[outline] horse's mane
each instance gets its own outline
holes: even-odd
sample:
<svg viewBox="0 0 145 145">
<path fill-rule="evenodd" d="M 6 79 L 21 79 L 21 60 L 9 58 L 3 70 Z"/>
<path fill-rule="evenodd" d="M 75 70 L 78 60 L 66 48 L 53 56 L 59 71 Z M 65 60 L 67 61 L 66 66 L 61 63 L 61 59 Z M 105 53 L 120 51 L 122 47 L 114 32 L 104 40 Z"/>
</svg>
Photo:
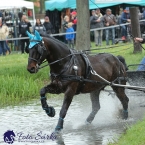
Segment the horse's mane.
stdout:
<svg viewBox="0 0 145 145">
<path fill-rule="evenodd" d="M 48 38 L 49 38 L 56 43 L 62 46 L 63 48 L 70 49 L 66 44 L 57 39 L 52 36 L 49 36 L 51 35 L 44 33 L 39 34 L 43 37 Z"/>
</svg>

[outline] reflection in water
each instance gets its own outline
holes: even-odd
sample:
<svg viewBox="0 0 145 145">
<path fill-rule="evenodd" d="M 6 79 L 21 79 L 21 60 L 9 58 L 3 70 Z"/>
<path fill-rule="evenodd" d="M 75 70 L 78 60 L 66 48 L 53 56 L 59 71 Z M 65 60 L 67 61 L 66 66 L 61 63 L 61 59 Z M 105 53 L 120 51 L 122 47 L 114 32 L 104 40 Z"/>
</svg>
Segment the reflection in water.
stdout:
<svg viewBox="0 0 145 145">
<path fill-rule="evenodd" d="M 38 142 L 32 143 L 30 144 L 49 145 L 47 144 L 54 145 L 58 145 L 56 144 L 65 145 L 106 145 L 110 141 L 119 136 L 124 130 L 126 125 L 130 125 L 143 117 L 145 111 L 145 107 L 140 107 L 145 105 L 145 97 L 140 92 L 136 93 L 135 91 L 129 91 L 127 93 L 130 99 L 129 108 L 129 118 L 127 121 L 120 119 L 119 112 L 120 108 L 122 108 L 121 104 L 115 96 L 108 96 L 108 93 L 102 91 L 100 98 L 101 109 L 96 116 L 92 124 L 88 125 L 85 124 L 85 120 L 89 114 L 91 110 L 91 102 L 88 94 L 86 95 L 81 95 L 75 96 L 67 114 L 65 120 L 64 125 L 64 129 L 60 135 L 59 133 L 59 137 L 57 141 L 46 140 L 42 143 Z M 8 107 L 0 110 L 0 144 L 4 144 L 3 139 L 3 134 L 8 130 L 12 130 L 16 133 L 23 132 L 24 135 L 30 134 L 32 137 L 36 136 L 38 132 L 42 131 L 42 134 L 51 134 L 54 130 L 57 123 L 59 113 L 63 100 L 62 96 L 58 96 L 60 97 L 51 98 L 46 101 L 50 104 L 55 107 L 56 111 L 56 116 L 53 118 L 48 117 L 42 109 L 40 102 L 34 102 L 26 106 L 16 106 L 13 108 Z M 27 142 L 18 142 L 18 138 L 16 138 L 15 145 L 26 145 L 31 143 Z"/>
</svg>

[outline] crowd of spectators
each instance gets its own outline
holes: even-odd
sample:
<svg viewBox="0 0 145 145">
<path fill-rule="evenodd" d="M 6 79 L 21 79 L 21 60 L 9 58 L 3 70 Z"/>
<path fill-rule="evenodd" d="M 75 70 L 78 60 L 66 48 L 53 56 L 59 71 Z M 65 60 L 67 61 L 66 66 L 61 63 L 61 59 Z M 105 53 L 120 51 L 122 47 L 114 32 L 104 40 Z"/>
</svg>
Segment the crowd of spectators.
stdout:
<svg viewBox="0 0 145 145">
<path fill-rule="evenodd" d="M 121 14 L 116 16 L 113 14 L 112 13 L 111 9 L 106 9 L 106 11 L 105 15 L 103 15 L 101 14 L 99 9 L 93 10 L 92 11 L 92 16 L 90 18 L 90 28 L 93 29 L 105 27 L 107 28 L 104 30 L 104 34 L 106 42 L 106 45 L 110 45 L 109 44 L 110 37 L 112 40 L 112 46 L 115 42 L 115 38 L 117 31 L 121 32 L 121 38 L 123 41 L 127 40 L 127 36 L 131 30 L 131 26 L 129 25 L 124 25 L 117 28 L 112 26 L 117 25 L 128 23 L 132 22 L 131 21 L 130 16 L 129 7 L 126 7 Z M 102 39 L 103 30 L 94 30 L 94 40 L 96 44 L 96 46 L 101 45 Z M 141 20 L 145 19 L 145 9 L 143 9 L 143 13 L 140 13 L 139 9 L 138 12 L 139 20 Z M 145 22 L 142 22 L 140 23 L 141 33 L 144 33 L 145 29 Z M 108 27 L 111 26 L 113 27 Z M 117 37 L 119 37 L 118 35 Z"/>
<path fill-rule="evenodd" d="M 106 45 L 109 45 L 109 41 L 111 38 L 112 42 L 112 46 L 115 42 L 115 38 L 117 34 L 117 37 L 121 37 L 122 40 L 125 41 L 127 40 L 127 36 L 131 30 L 131 26 L 130 25 L 126 25 L 118 27 L 114 27 L 112 26 L 128 23 L 132 22 L 131 21 L 130 16 L 129 7 L 127 7 L 118 15 L 112 14 L 112 10 L 110 9 L 106 9 L 104 16 L 100 11 L 100 9 L 93 10 L 91 11 L 90 22 L 90 29 L 94 29 L 94 31 L 91 31 L 91 37 L 93 34 L 94 41 L 96 46 L 101 46 L 102 44 L 103 34 L 104 34 L 106 42 Z M 69 18 L 69 15 L 64 16 L 64 17 L 62 20 L 62 26 L 63 32 L 67 32 L 68 26 L 68 25 L 71 21 L 72 25 L 73 23 L 72 27 L 74 30 L 75 31 L 76 31 L 77 25 L 77 12 L 75 11 L 73 11 L 70 16 Z M 143 13 L 140 13 L 140 10 L 138 10 L 139 21 L 145 19 L 145 10 L 143 7 Z M 141 33 L 144 33 L 145 31 L 145 22 L 140 22 Z M 65 41 L 66 40 L 64 36 L 64 43 Z M 102 29 L 101 28 L 106 27 L 105 29 Z M 73 38 L 75 39 L 75 34 Z M 101 29 L 100 30 L 98 30 L 99 28 Z"/>
<path fill-rule="evenodd" d="M 94 29 L 91 32 L 90 36 L 94 35 L 93 36 L 94 40 L 96 46 L 101 46 L 103 37 L 105 35 L 106 45 L 109 45 L 109 41 L 111 38 L 112 42 L 112 46 L 115 42 L 116 33 L 118 33 L 119 35 L 116 37 L 120 37 L 120 33 L 121 33 L 121 38 L 123 41 L 127 39 L 127 34 L 129 30 L 130 32 L 130 26 L 126 25 L 118 27 L 113 27 L 118 24 L 130 23 L 131 22 L 130 17 L 129 7 L 126 7 L 120 15 L 117 15 L 113 14 L 111 9 L 106 9 L 104 16 L 99 9 L 93 10 L 91 11 L 90 22 L 90 29 Z M 26 31 L 32 32 L 32 33 L 36 30 L 40 33 L 42 33 L 53 34 L 55 31 L 52 24 L 51 23 L 48 16 L 44 16 L 44 22 L 42 23 L 40 19 L 36 19 L 36 22 L 34 26 L 30 23 L 25 14 L 22 14 L 19 24 L 19 31 L 18 36 L 21 37 L 27 37 Z M 77 30 L 77 13 L 76 11 L 72 11 L 70 15 L 61 16 L 61 32 L 66 34 L 62 36 L 63 38 L 63 42 L 68 44 L 70 48 L 74 48 L 75 41 L 76 37 L 76 33 L 70 33 Z M 1 11 L 0 14 L 0 55 L 5 55 L 7 51 L 11 53 L 10 49 L 7 44 L 8 43 L 4 40 L 8 37 L 9 33 L 9 29 L 8 28 L 2 19 L 3 17 Z M 21 53 L 28 52 L 29 39 L 21 39 L 20 42 Z M 139 20 L 145 19 L 145 8 L 143 8 L 143 13 L 138 12 L 139 18 Z M 141 22 L 140 24 L 142 34 L 145 30 L 145 22 Z M 104 29 L 100 29 L 104 27 L 107 27 Z"/>
</svg>

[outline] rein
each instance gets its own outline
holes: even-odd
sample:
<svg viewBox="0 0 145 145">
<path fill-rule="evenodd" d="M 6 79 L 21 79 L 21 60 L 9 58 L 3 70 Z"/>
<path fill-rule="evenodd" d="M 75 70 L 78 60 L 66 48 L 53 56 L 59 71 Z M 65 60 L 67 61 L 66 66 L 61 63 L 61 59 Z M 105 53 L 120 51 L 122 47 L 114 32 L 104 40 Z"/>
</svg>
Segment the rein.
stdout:
<svg viewBox="0 0 145 145">
<path fill-rule="evenodd" d="M 47 64 L 40 67 L 38 69 L 44 68 L 44 67 L 52 65 L 61 61 L 69 57 L 74 55 L 78 55 L 79 54 L 80 56 L 81 53 L 80 51 L 80 53 L 76 53 L 70 54 L 65 57 L 61 58 L 57 60 Z M 39 61 L 31 57 L 29 57 L 29 59 L 33 60 L 37 62 Z M 48 61 L 46 61 L 46 60 L 41 63 L 42 64 Z"/>
</svg>

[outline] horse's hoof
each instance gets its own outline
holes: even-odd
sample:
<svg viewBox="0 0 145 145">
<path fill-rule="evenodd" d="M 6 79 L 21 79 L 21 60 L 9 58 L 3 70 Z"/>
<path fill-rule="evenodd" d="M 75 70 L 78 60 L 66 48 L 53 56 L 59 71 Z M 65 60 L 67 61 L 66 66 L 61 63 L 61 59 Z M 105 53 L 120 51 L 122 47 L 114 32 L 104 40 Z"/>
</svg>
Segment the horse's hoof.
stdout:
<svg viewBox="0 0 145 145">
<path fill-rule="evenodd" d="M 128 111 L 125 111 L 124 109 L 123 114 L 123 119 L 127 120 L 128 118 Z"/>
<path fill-rule="evenodd" d="M 46 109 L 45 108 L 46 114 L 50 117 L 54 117 L 55 115 L 55 111 L 54 107 L 51 106 L 49 107 Z"/>
<path fill-rule="evenodd" d="M 90 125 L 91 123 L 92 122 L 88 122 L 86 119 L 85 124 L 86 125 Z"/>
<path fill-rule="evenodd" d="M 61 131 L 56 131 L 56 130 L 51 134 L 54 134 L 55 139 L 57 144 L 61 144 L 64 145 L 64 140 L 62 136 L 62 131 L 61 133 L 62 129 Z"/>
</svg>

